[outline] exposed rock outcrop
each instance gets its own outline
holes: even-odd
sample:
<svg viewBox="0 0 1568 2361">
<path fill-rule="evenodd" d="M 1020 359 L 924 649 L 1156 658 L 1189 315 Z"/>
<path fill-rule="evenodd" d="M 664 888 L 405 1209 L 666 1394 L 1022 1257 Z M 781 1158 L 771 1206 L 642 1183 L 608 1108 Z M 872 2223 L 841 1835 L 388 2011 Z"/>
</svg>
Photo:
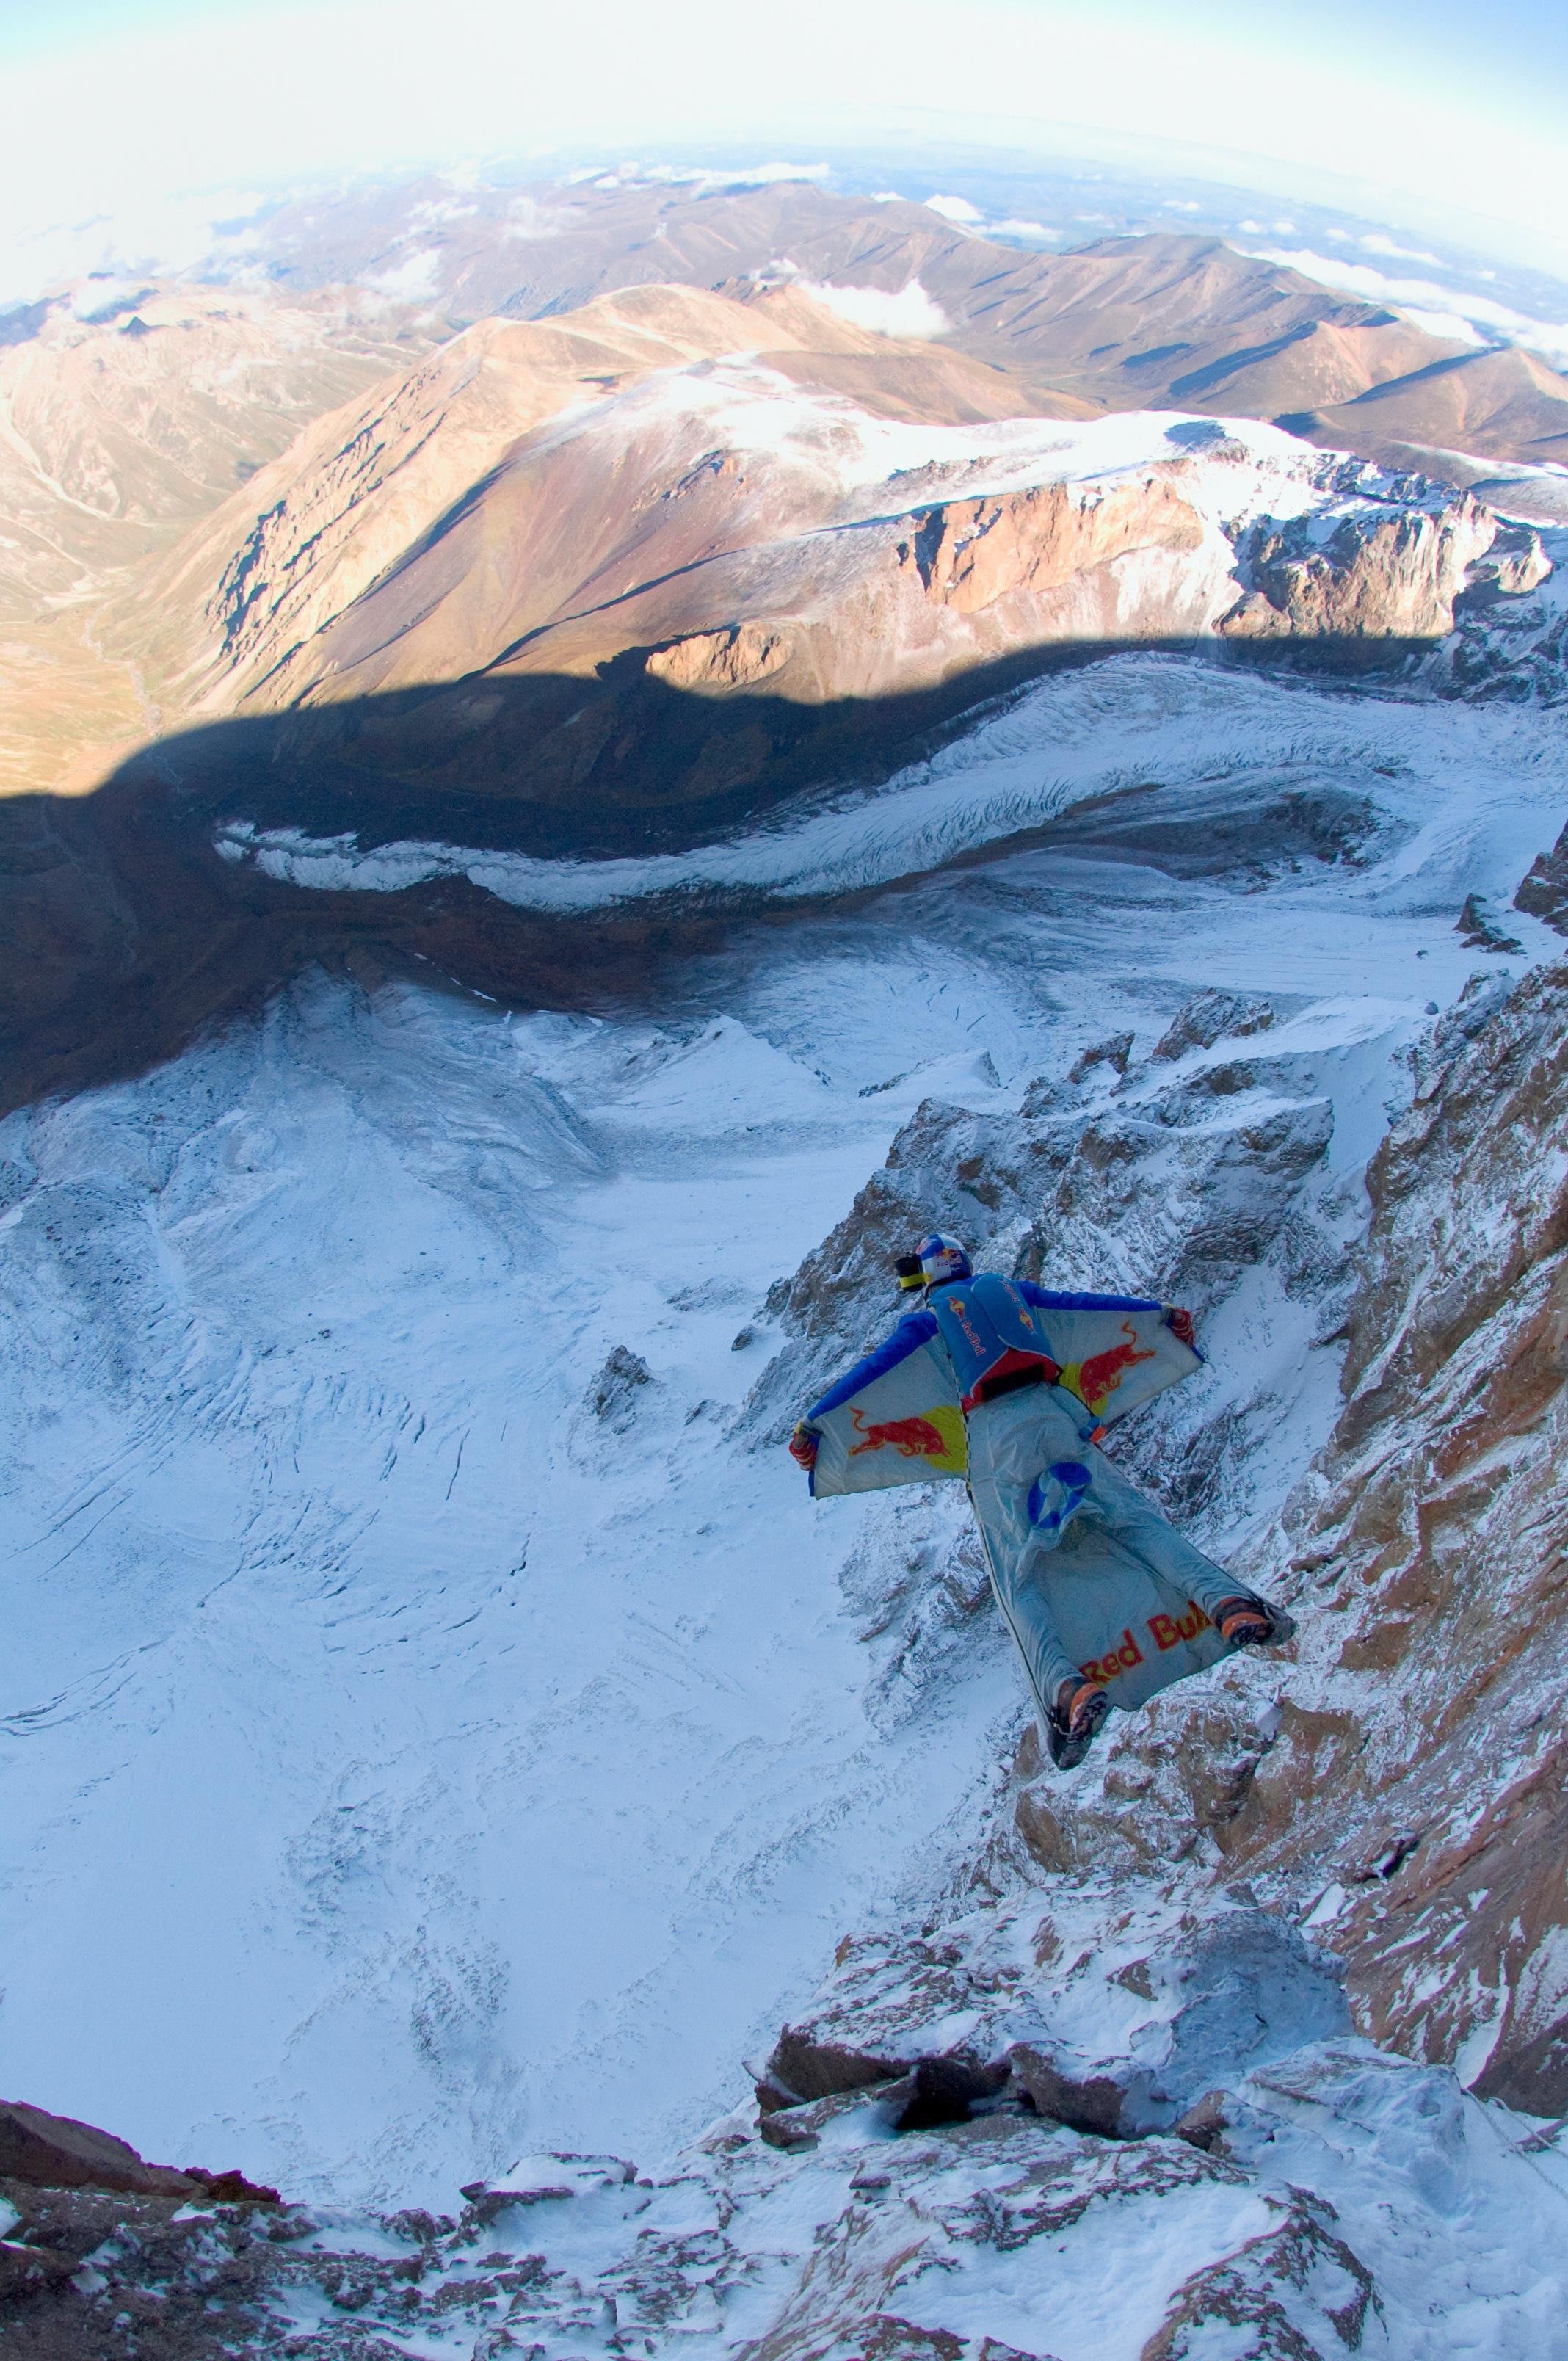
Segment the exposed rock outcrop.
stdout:
<svg viewBox="0 0 1568 2361">
<path fill-rule="evenodd" d="M 715 631 L 692 634 L 650 654 L 644 667 L 649 675 L 681 688 L 724 689 L 755 686 L 786 665 L 792 650 L 786 636 L 757 625 L 740 624 Z"/>
<path fill-rule="evenodd" d="M 758 2081 L 761 2107 L 798 2116 L 809 2103 L 861 2092 L 898 2119 L 927 2074 L 928 2106 L 943 2094 L 942 2120 L 961 2120 L 1014 2090 L 1041 2115 L 1101 2137 L 1135 2138 L 1173 2128 L 1217 2079 L 1236 2079 L 1270 2057 L 1345 2030 L 1347 2018 L 1336 1965 L 1258 1907 L 1222 1898 L 1207 1923 L 1169 1908 L 1125 1915 L 1103 1955 L 1069 1948 L 1049 1917 L 1020 1924 L 1017 1903 L 939 1938 L 849 1938 L 810 2017 L 784 2028 Z M 1132 2026 L 1136 2037 L 1120 2048 L 1112 2028 Z"/>
<path fill-rule="evenodd" d="M 1466 896 L 1456 928 L 1461 939 L 1468 947 L 1497 953 L 1518 953 L 1523 947 L 1517 939 L 1503 934 L 1488 917 L 1479 897 L 1473 893 Z"/>
<path fill-rule="evenodd" d="M 202 2168 L 175 2169 L 148 2163 L 126 2143 L 87 2124 L 17 2102 L 0 2102 L 0 2179 L 53 2190 L 88 2189 L 141 2196 L 279 2203 L 278 2191 L 251 2183 L 236 2170 L 214 2173 Z"/>
<path fill-rule="evenodd" d="M 1299 1592 L 1297 1661 L 1281 1700 L 1260 1719 L 1234 1680 L 1191 1700 L 1174 1694 L 1108 1746 L 1095 1776 L 1071 1792 L 1024 1764 L 1016 1828 L 1033 1860 L 1068 1876 L 1207 1858 L 1280 1906 L 1310 1913 L 1311 1932 L 1342 1954 L 1359 2024 L 1380 2039 L 1423 2059 L 1456 2060 L 1472 2087 L 1542 2114 L 1568 2107 L 1568 1990 L 1556 1965 L 1566 1924 L 1560 1730 L 1568 1664 L 1560 1638 L 1568 1512 L 1562 1477 L 1568 1435 L 1568 969 L 1473 983 L 1418 1066 L 1414 1101 L 1370 1166 L 1371 1225 L 1345 1321 L 1344 1401 L 1326 1450 L 1288 1509 L 1282 1584 Z"/>
<path fill-rule="evenodd" d="M 143 2195 L 192 2196 L 202 2184 L 189 2173 L 147 2163 L 131 2146 L 90 2125 L 20 2103 L 0 2103 L 0 2179 L 13 2179 L 41 2187 L 92 2188 Z"/>
<path fill-rule="evenodd" d="M 283 2208 L 278 2190 L 252 2182 L 240 2172 L 149 2165 L 133 2147 L 92 2125 L 14 2101 L 0 2103 L 0 2344 L 27 2361 L 130 2361 L 138 2355 L 160 2361 L 212 2361 L 266 2333 L 280 2246 L 313 2226 Z"/>
<path fill-rule="evenodd" d="M 1538 856 L 1516 892 L 1513 906 L 1524 913 L 1541 919 L 1559 934 L 1568 934 L 1568 827 L 1564 827 L 1551 850 Z"/>
<path fill-rule="evenodd" d="M 896 553 L 899 565 L 916 574 L 928 600 L 961 614 L 975 614 L 1011 594 L 1038 595 L 1063 588 L 1070 579 L 1143 548 L 1193 553 L 1203 543 L 1203 523 L 1174 481 L 1157 476 L 1152 480 L 1116 481 L 1089 499 L 1062 483 L 1049 483 L 988 500 L 952 502 L 927 514 Z"/>
<path fill-rule="evenodd" d="M 1464 586 L 1468 568 L 1489 549 L 1497 531 L 1495 518 L 1470 497 L 1463 495 L 1434 513 L 1417 510 L 1369 519 L 1344 518 L 1324 531 L 1316 519 L 1258 522 L 1242 539 L 1238 552 L 1245 593 L 1219 625 L 1226 638 L 1431 642 L 1453 630 L 1453 601 Z"/>
<path fill-rule="evenodd" d="M 1231 1850 L 1282 1869 L 1331 1860 L 1341 1866 L 1344 1903 L 1330 1925 L 1368 2026 L 1427 2058 L 1466 2054 L 1467 2080 L 1541 2114 L 1568 2106 L 1568 1997 L 1554 1964 L 1568 1914 L 1560 1815 L 1560 1708 L 1568 1669 L 1558 1637 L 1568 1510 L 1562 1482 L 1568 1406 L 1564 1255 L 1568 1248 L 1568 970 L 1474 994 L 1442 1029 L 1410 1113 L 1392 1132 L 1368 1175 L 1374 1210 L 1365 1271 L 1350 1323 L 1345 1408 L 1322 1462 L 1291 1518 L 1296 1555 L 1309 1564 L 1338 1638 L 1337 1658 L 1323 1653 L 1323 1703 L 1363 1721 L 1365 1739 L 1324 1759 L 1310 1820 L 1284 1803 L 1303 1750 L 1293 1741 L 1258 1776 Z"/>
</svg>

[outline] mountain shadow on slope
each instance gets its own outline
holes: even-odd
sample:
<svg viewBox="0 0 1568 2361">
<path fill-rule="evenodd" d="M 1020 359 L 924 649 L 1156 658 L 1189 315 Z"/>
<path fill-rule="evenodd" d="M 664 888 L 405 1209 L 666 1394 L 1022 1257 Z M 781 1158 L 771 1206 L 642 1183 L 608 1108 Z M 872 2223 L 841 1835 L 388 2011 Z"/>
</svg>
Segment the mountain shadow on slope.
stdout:
<svg viewBox="0 0 1568 2361">
<path fill-rule="evenodd" d="M 211 723 L 141 750 L 87 796 L 25 796 L 0 802 L 0 915 L 12 953 L 0 983 L 0 1108 L 118 1079 L 176 1053 L 203 1028 L 258 1004 L 310 962 L 422 962 L 421 972 L 516 1005 L 591 1009 L 643 998 L 668 962 L 713 947 L 729 923 L 770 912 L 763 889 L 711 890 L 563 917 L 513 906 L 457 874 L 389 892 L 303 887 L 219 856 L 214 839 L 226 823 L 356 840 L 363 849 L 405 840 L 576 861 L 678 853 L 806 813 L 831 796 L 874 788 L 938 749 L 1041 674 L 1128 651 L 1101 642 L 1027 652 L 900 697 L 807 705 L 757 694 L 705 695 L 649 675 L 640 649 L 609 662 L 598 676 L 488 677 Z M 1296 799 L 1196 842 L 1162 810 L 1118 808 L 1099 831 L 1116 857 L 1255 869 L 1260 859 L 1304 853 L 1338 858 L 1358 831 L 1354 815 L 1302 816 Z M 1318 642 L 1266 659 L 1329 671 L 1400 665 L 1421 649 L 1402 642 Z M 1257 649 L 1141 642 L 1135 647 L 1230 663 L 1265 662 Z M 1080 852 L 1097 833 L 1081 818 L 1059 823 Z M 807 905 L 773 903 L 780 919 Z"/>
</svg>

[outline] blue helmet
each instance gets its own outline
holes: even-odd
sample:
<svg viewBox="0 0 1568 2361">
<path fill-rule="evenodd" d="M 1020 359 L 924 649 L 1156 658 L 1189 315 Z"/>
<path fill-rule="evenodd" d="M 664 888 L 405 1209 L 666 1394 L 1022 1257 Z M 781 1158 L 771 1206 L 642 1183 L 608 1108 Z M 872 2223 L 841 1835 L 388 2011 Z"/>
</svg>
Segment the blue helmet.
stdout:
<svg viewBox="0 0 1568 2361">
<path fill-rule="evenodd" d="M 933 1233 L 922 1238 L 916 1250 L 927 1286 L 934 1286 L 952 1280 L 967 1279 L 972 1277 L 972 1265 L 962 1242 L 943 1233 Z"/>
</svg>

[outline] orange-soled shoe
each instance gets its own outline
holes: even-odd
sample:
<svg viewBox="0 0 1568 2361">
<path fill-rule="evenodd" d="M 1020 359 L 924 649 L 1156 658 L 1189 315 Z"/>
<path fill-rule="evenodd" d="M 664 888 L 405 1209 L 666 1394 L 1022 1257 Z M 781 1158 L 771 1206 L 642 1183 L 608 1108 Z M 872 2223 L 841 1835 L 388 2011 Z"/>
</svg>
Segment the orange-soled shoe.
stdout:
<svg viewBox="0 0 1568 2361">
<path fill-rule="evenodd" d="M 1224 1602 L 1215 1610 L 1212 1619 L 1221 1637 L 1234 1648 L 1276 1647 L 1293 1635 L 1295 1626 L 1291 1620 L 1267 1603 L 1251 1595 L 1240 1595 Z"/>
<path fill-rule="evenodd" d="M 1064 1681 L 1047 1721 L 1047 1744 L 1054 1765 L 1062 1771 L 1076 1767 L 1086 1756 L 1100 1728 L 1110 1710 L 1110 1701 L 1102 1686 L 1086 1680 L 1080 1682 Z"/>
</svg>

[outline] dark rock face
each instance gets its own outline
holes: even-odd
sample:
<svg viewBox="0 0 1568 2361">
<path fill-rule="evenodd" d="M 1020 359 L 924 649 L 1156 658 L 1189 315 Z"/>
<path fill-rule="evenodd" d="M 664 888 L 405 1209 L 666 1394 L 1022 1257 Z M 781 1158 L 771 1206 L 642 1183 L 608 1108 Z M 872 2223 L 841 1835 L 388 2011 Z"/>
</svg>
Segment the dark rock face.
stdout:
<svg viewBox="0 0 1568 2361">
<path fill-rule="evenodd" d="M 0 2103 L 0 2176 L 45 2188 L 90 2188 L 145 2195 L 189 2196 L 198 2192 L 202 2184 L 191 2174 L 147 2163 L 131 2146 L 90 2125 L 20 2103 Z"/>
<path fill-rule="evenodd" d="M 905 2061 L 900 2056 L 880 2057 L 839 2041 L 821 2038 L 807 2029 L 785 2026 L 768 2061 L 759 2090 L 759 2101 L 765 2112 L 780 2103 L 796 2104 L 895 2081 L 905 2071 Z"/>
<path fill-rule="evenodd" d="M 587 1389 L 585 1402 L 595 1417 L 617 1432 L 624 1431 L 634 1413 L 640 1393 L 651 1383 L 652 1373 L 642 1357 L 623 1345 L 614 1347 Z"/>
<path fill-rule="evenodd" d="M 0 2305 L 62 2285 L 71 2278 L 79 2267 L 74 2257 L 55 2248 L 0 2240 Z"/>
<path fill-rule="evenodd" d="M 962 2056 L 918 2059 L 910 2073 L 883 2095 L 895 2132 L 926 2130 L 969 2120 L 973 2110 L 998 2099 L 1011 2080 L 1008 2064 L 1002 2060 L 980 2067 Z"/>
<path fill-rule="evenodd" d="M 1198 994 L 1186 1004 L 1150 1053 L 1152 1060 L 1175 1060 L 1193 1048 L 1208 1049 L 1226 1037 L 1245 1037 L 1268 1029 L 1276 1021 L 1272 1004 L 1259 996 L 1211 991 Z"/>
<path fill-rule="evenodd" d="M 205 2361 L 253 2346 L 265 2323 L 280 2246 L 312 2226 L 283 2210 L 278 2191 L 251 2182 L 238 2172 L 149 2166 L 129 2144 L 88 2125 L 20 2103 L 0 2103 L 0 2221 L 11 2224 L 0 2246 L 0 2345 L 22 2361 Z"/>
<path fill-rule="evenodd" d="M 1563 829 L 1551 850 L 1539 855 L 1515 894 L 1514 907 L 1541 919 L 1559 934 L 1568 934 L 1568 828 Z"/>
<path fill-rule="evenodd" d="M 1321 1905 L 1313 1931 L 1341 1956 L 1358 2027 L 1420 2061 L 1460 2064 L 1471 2089 L 1539 2114 L 1568 2107 L 1568 2012 L 1556 1963 L 1568 1917 L 1568 1824 L 1564 1818 L 1563 1548 L 1568 1501 L 1568 967 L 1475 981 L 1416 1060 L 1413 1099 L 1368 1169 L 1372 1221 L 1344 1315 L 1343 1404 L 1327 1446 L 1287 1508 L 1277 1587 L 1304 1598 L 1288 1692 L 1258 1724 L 1226 1693 L 1166 1701 L 1105 1747 L 1100 1776 L 1079 1795 L 1025 1774 L 1015 1797 L 1017 1832 L 1034 1861 L 1057 1872 L 1147 1869 L 1205 1849 L 1275 1908 L 1298 1916 Z"/>
<path fill-rule="evenodd" d="M 198 2166 L 181 2169 L 147 2163 L 130 2145 L 85 2123 L 56 2115 L 25 2103 L 0 2103 L 0 2178 L 48 2189 L 89 2189 L 146 2196 L 199 2199 L 204 2202 L 280 2203 L 278 2191 L 252 2183 L 236 2169 L 214 2173 Z"/>
<path fill-rule="evenodd" d="M 1500 953 L 1519 952 L 1522 947 L 1517 939 L 1502 933 L 1487 917 L 1478 896 L 1472 892 L 1465 900 L 1455 928 L 1467 947 Z"/>
<path fill-rule="evenodd" d="M 1127 2093 L 1122 2082 L 1111 2075 L 1091 2075 L 1078 2079 L 1065 2073 L 1048 2057 L 1029 2045 L 1018 2045 L 1011 2054 L 1014 2067 L 1038 2112 L 1075 2130 L 1108 2138 L 1132 2136 L 1124 2117 Z"/>
</svg>

